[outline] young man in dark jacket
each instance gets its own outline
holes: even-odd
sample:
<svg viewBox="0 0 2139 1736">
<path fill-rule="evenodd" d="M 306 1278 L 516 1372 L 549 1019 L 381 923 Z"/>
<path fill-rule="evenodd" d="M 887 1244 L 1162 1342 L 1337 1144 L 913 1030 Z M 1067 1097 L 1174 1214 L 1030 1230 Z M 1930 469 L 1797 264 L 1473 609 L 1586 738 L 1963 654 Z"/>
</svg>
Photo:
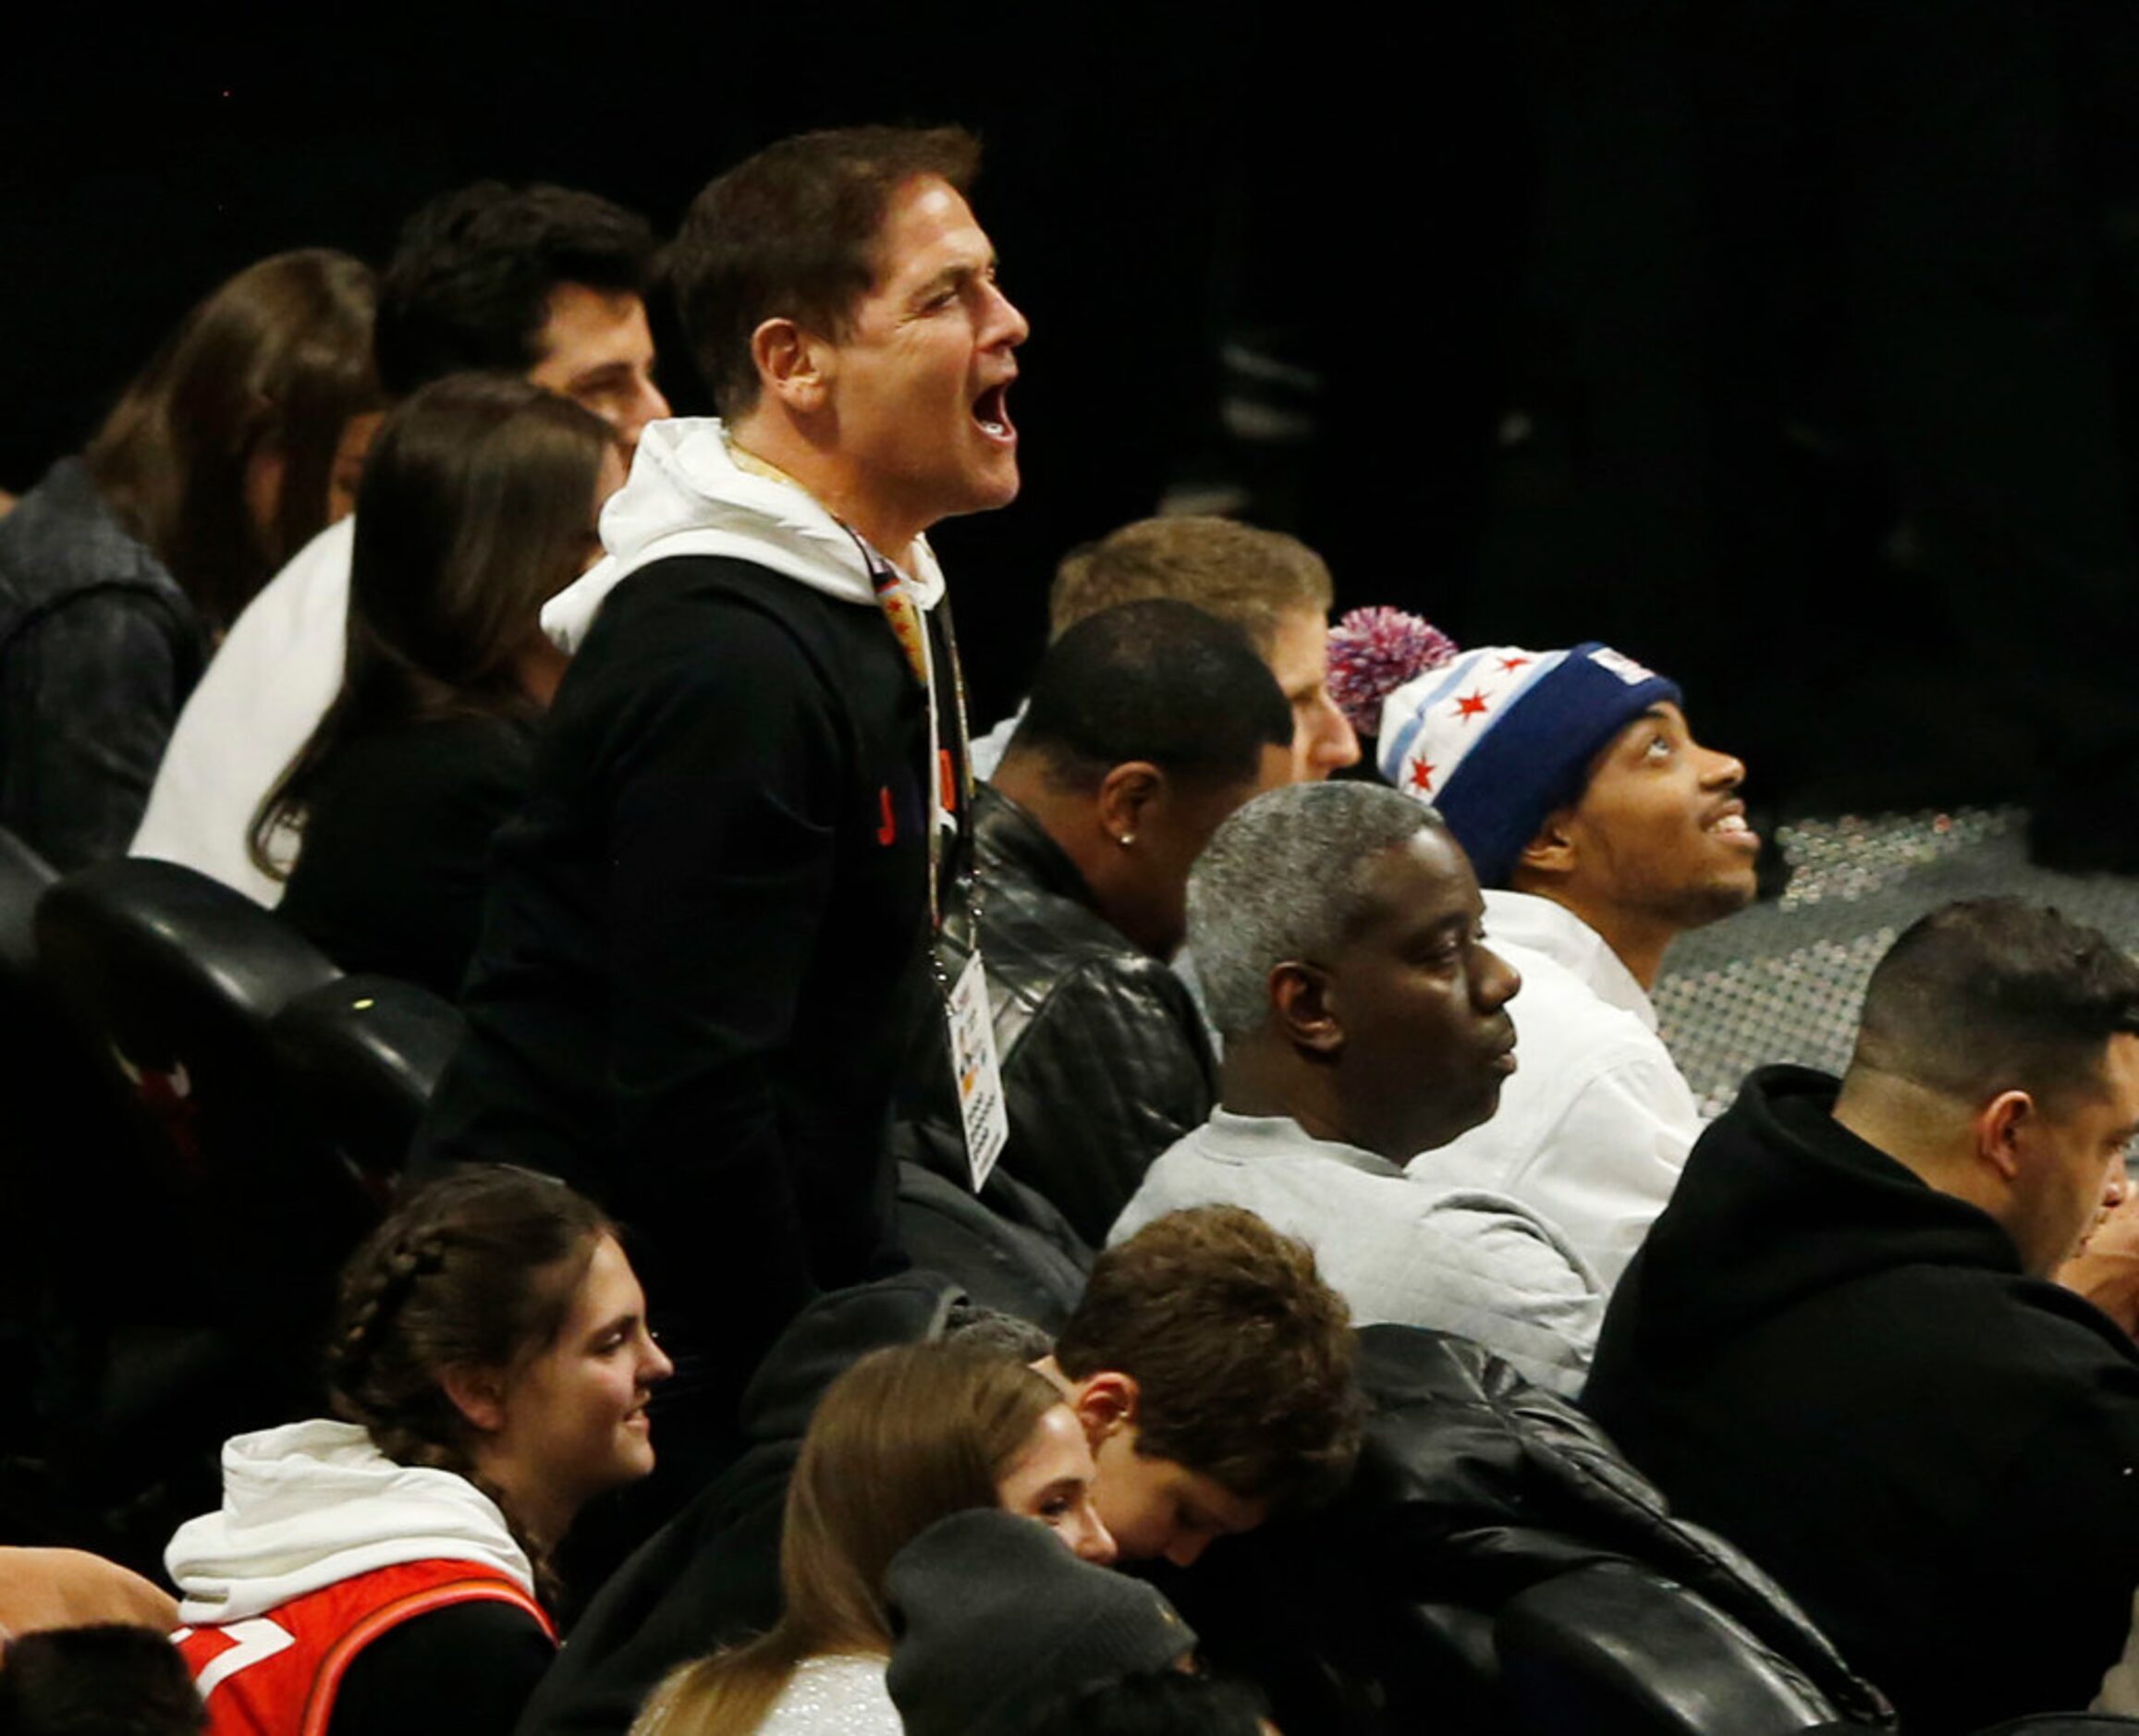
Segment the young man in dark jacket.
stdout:
<svg viewBox="0 0 2139 1736">
<path fill-rule="evenodd" d="M 993 251 L 965 201 L 978 148 L 964 133 L 863 128 L 782 141 L 711 183 L 688 215 L 671 259 L 687 334 L 727 420 L 655 422 L 643 433 L 630 481 L 604 515 L 609 559 L 561 602 L 585 635 L 549 716 L 528 809 L 500 835 L 483 936 L 463 996 L 469 1035 L 434 1099 L 429 1131 L 436 1155 L 532 1163 L 576 1180 L 641 1231 L 654 1295 L 686 1369 L 683 1436 L 722 1428 L 755 1361 L 812 1295 L 898 1265 L 886 1139 L 894 1076 L 912 1020 L 939 1016 L 921 959 L 933 923 L 954 895 L 960 837 L 963 729 L 940 574 L 923 533 L 943 517 L 1005 505 L 1019 488 L 1017 439 L 1004 403 L 1026 321 L 995 285 Z"/>
<path fill-rule="evenodd" d="M 2139 1354 L 2125 1330 L 2051 1278 L 2124 1190 L 2124 1151 L 2139 1129 L 2139 968 L 2094 932 L 2007 899 L 1949 905 L 1908 929 L 1873 973 L 1852 1067 L 1841 1082 L 1798 1067 L 1765 1068 L 1693 1150 L 1681 1183 L 1612 1301 L 1583 1402 L 1684 1516 L 1722 1532 L 1778 1577 L 1858 1667 L 1893 1697 L 1911 1733 L 1976 1730 L 2017 1715 L 2084 1707 L 2123 1640 L 2139 1565 Z"/>
</svg>

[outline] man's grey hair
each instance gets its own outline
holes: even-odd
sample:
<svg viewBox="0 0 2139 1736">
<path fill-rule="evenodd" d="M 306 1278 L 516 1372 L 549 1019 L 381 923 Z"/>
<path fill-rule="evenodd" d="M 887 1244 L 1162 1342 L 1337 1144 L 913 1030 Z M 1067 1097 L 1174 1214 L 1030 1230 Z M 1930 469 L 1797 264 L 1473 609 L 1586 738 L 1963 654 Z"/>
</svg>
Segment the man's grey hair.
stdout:
<svg viewBox="0 0 2139 1736">
<path fill-rule="evenodd" d="M 1188 889 L 1189 944 L 1212 1021 L 1228 1042 L 1261 1030 L 1270 1012 L 1267 982 L 1271 970 L 1286 960 L 1322 961 L 1367 911 L 1366 881 L 1374 858 L 1424 831 L 1446 832 L 1438 813 L 1385 786 L 1355 781 L 1297 783 L 1259 795 L 1238 810 L 1218 827 L 1192 870 Z"/>
</svg>

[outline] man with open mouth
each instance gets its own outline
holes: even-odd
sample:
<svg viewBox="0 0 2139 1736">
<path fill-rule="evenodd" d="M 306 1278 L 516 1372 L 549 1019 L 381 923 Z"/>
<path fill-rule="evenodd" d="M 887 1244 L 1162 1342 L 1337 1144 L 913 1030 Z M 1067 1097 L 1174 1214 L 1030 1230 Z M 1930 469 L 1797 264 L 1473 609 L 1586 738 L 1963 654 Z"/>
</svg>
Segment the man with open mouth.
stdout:
<svg viewBox="0 0 2139 1736">
<path fill-rule="evenodd" d="M 895 1072 L 915 1020 L 938 1016 L 923 950 L 955 890 L 968 822 L 962 711 L 942 577 L 924 534 L 940 519 L 1006 505 L 1019 490 L 1018 440 L 1008 400 L 1027 322 L 996 284 L 993 251 L 966 202 L 979 147 L 962 131 L 862 128 L 783 140 L 714 180 L 692 205 L 670 256 L 680 315 L 722 417 L 654 422 L 601 525 L 608 557 L 545 611 L 545 629 L 577 653 L 550 715 L 528 810 L 499 837 L 483 942 L 463 996 L 470 1032 L 432 1106 L 430 1154 L 447 1160 L 503 1156 L 575 1178 L 634 1226 L 695 1406 L 666 1439 L 719 1435 L 757 1358 L 811 1296 L 898 1265 L 886 1124 Z"/>
</svg>

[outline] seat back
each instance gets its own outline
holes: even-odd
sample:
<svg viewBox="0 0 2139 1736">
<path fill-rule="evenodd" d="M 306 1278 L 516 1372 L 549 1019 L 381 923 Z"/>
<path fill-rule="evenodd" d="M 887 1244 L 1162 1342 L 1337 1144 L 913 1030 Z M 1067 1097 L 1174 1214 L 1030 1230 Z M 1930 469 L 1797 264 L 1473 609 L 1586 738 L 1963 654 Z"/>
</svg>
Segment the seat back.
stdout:
<svg viewBox="0 0 2139 1736">
<path fill-rule="evenodd" d="M 377 1210 L 350 1173 L 318 1138 L 282 1084 L 267 1035 L 271 1021 L 294 996 L 334 981 L 337 969 L 294 931 L 239 894 L 180 865 L 136 859 L 96 864 L 53 885 L 38 905 L 36 929 L 41 965 L 65 1011 L 98 1057 L 104 1086 L 145 1127 L 143 1171 L 128 1181 L 167 1213 L 165 1241 L 192 1258 L 190 1271 L 168 1275 L 207 1303 L 212 1319 L 275 1358 L 311 1366 L 312 1336 L 324 1316 L 335 1271 Z"/>
<path fill-rule="evenodd" d="M 383 1204 L 402 1168 L 425 1106 L 464 1030 L 458 1009 L 423 987 L 391 977 L 361 974 L 336 978 L 294 996 L 270 1021 L 266 1036 L 291 1095 L 322 1140 L 334 1149 Z"/>
<path fill-rule="evenodd" d="M 1633 1563 L 1602 1563 L 1546 1580 L 1508 1601 L 1494 1629 L 1503 1694 L 1522 1736 L 1554 1736 L 1578 1730 L 1595 1736 L 1700 1736 L 1727 1730 L 1733 1736 L 1793 1736 L 1838 1719 L 1837 1709 L 1805 1677 L 1699 1595 Z"/>
<path fill-rule="evenodd" d="M 0 1103 L 6 1105 L 6 1131 L 0 1143 L 0 1336 L 26 1331 L 40 1341 L 39 1361 L 57 1349 L 53 1333 L 93 1333 L 128 1308 L 150 1286 L 141 1270 L 154 1214 L 129 1216 L 111 1195 L 113 1180 L 140 1168 L 141 1130 L 108 1095 L 96 1053 L 73 1031 L 39 959 L 35 925 L 38 906 L 58 878 L 56 871 L 14 835 L 0 828 Z M 31 1382 L 0 1380 L 0 1413 L 30 1394 Z"/>
</svg>

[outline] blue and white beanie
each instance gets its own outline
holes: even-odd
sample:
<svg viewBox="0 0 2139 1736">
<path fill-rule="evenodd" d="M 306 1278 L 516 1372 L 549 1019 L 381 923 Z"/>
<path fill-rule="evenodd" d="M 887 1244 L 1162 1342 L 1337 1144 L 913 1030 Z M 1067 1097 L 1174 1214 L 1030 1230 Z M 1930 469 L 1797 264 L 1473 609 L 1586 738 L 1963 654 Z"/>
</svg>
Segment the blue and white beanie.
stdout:
<svg viewBox="0 0 2139 1736">
<path fill-rule="evenodd" d="M 1381 712 L 1377 764 L 1384 777 L 1404 793 L 1437 809 L 1470 858 L 1482 886 L 1506 886 L 1519 857 L 1550 813 L 1579 800 L 1596 755 L 1629 721 L 1657 703 L 1681 702 L 1679 687 L 1597 641 L 1563 650 L 1534 652 L 1508 645 L 1472 650 L 1413 679 L 1387 694 Z"/>
</svg>

